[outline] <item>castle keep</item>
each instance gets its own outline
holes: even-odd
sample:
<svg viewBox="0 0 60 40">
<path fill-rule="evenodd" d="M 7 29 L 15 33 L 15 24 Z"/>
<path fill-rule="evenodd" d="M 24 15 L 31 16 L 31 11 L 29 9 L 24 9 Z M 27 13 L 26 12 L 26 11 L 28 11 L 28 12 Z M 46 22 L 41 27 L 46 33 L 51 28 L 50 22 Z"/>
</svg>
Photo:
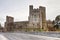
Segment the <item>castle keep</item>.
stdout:
<svg viewBox="0 0 60 40">
<path fill-rule="evenodd" d="M 46 25 L 46 8 L 41 6 L 38 7 L 40 8 L 34 9 L 33 10 L 33 5 L 30 5 L 29 8 L 29 27 L 32 28 L 38 28 L 45 29 Z"/>
<path fill-rule="evenodd" d="M 22 21 L 14 22 L 14 18 L 9 16 L 6 17 L 5 27 L 7 31 L 9 31 L 21 28 L 21 29 L 26 28 L 37 28 L 44 29 L 45 31 L 46 27 L 46 8 L 42 6 L 38 6 L 40 7 L 36 9 L 33 8 L 33 5 L 30 5 L 29 8 L 29 14 L 28 21 Z"/>
</svg>

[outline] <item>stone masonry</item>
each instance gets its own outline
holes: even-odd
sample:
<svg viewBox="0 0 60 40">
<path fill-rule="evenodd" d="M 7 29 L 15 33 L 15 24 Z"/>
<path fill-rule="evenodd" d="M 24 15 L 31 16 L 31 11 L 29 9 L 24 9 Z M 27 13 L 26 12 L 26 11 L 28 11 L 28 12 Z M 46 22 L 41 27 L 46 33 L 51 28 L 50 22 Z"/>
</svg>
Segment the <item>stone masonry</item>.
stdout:
<svg viewBox="0 0 60 40">
<path fill-rule="evenodd" d="M 7 31 L 10 31 L 14 29 L 15 28 L 38 28 L 46 30 L 47 26 L 46 28 L 46 8 L 42 6 L 38 6 L 40 7 L 36 9 L 34 8 L 33 10 L 33 5 L 30 5 L 29 8 L 29 14 L 28 21 L 22 21 L 14 22 L 14 18 L 10 16 L 7 16 L 6 18 L 5 27 Z"/>
<path fill-rule="evenodd" d="M 29 28 L 38 28 L 45 29 L 46 27 L 46 8 L 42 6 L 38 6 L 40 7 L 36 9 L 33 9 L 33 5 L 30 5 L 29 8 Z"/>
</svg>

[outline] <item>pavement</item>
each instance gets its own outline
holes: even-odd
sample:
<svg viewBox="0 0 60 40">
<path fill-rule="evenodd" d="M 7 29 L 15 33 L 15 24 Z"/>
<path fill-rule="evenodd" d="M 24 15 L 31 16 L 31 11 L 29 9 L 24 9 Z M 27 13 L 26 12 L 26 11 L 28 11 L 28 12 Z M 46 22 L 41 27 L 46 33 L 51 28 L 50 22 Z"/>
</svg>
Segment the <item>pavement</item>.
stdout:
<svg viewBox="0 0 60 40">
<path fill-rule="evenodd" d="M 47 36 L 37 35 L 26 33 L 0 33 L 0 40 L 60 40 L 60 38 L 56 37 L 51 37 Z"/>
</svg>

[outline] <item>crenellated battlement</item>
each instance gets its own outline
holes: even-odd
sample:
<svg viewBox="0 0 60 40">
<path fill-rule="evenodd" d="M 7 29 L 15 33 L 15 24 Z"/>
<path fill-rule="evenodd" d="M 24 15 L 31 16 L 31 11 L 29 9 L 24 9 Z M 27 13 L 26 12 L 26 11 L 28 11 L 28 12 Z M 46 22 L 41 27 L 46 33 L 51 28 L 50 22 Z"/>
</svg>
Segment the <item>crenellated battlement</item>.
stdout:
<svg viewBox="0 0 60 40">
<path fill-rule="evenodd" d="M 42 6 L 39 6 L 39 8 L 33 8 L 33 5 L 30 5 L 29 8 L 29 26 L 35 28 L 40 28 L 45 29 L 46 25 L 46 8 Z M 39 25 L 39 26 L 38 27 L 38 25 Z"/>
</svg>

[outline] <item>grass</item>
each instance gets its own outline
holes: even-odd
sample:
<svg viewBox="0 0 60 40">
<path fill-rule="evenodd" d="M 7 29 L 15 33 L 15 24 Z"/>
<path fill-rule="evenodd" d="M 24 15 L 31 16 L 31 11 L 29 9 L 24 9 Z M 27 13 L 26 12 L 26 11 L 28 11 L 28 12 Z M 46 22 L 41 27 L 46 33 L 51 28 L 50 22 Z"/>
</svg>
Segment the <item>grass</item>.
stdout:
<svg viewBox="0 0 60 40">
<path fill-rule="evenodd" d="M 45 30 L 38 28 L 23 28 L 21 29 L 22 28 L 18 29 L 17 30 L 29 32 L 27 31 L 39 31 L 40 32 Z"/>
</svg>

